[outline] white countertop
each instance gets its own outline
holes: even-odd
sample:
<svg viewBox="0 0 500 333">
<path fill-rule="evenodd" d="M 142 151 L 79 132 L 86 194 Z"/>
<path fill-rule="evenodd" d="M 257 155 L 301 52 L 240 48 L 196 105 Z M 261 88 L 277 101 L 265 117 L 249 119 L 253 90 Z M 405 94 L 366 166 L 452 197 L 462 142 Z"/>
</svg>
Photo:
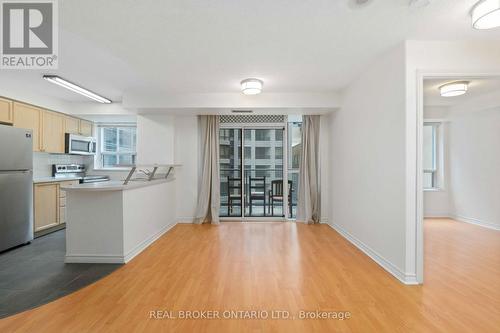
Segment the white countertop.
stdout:
<svg viewBox="0 0 500 333">
<path fill-rule="evenodd" d="M 60 187 L 67 192 L 76 191 L 120 191 L 134 189 L 144 187 L 151 186 L 173 181 L 173 177 L 168 179 L 160 179 L 149 181 L 145 180 L 137 181 L 131 181 L 127 185 L 123 185 L 123 181 L 111 181 L 91 183 L 87 183 L 75 185 L 69 185 Z"/>
<path fill-rule="evenodd" d="M 48 176 L 50 177 L 38 177 L 33 179 L 33 183 L 38 183 L 57 182 L 70 181 L 75 180 L 79 180 L 83 178 L 81 177 L 70 177 L 64 178 L 58 177 L 58 178 Z"/>
</svg>

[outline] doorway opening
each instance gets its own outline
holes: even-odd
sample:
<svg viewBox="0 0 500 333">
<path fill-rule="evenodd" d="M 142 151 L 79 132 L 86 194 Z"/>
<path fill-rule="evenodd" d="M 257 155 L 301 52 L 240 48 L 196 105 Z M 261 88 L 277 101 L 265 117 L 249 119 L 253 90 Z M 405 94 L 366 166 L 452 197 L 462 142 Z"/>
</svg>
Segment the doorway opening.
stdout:
<svg viewBox="0 0 500 333">
<path fill-rule="evenodd" d="M 473 270 L 480 268 L 479 262 L 486 257 L 482 255 L 476 257 L 472 254 L 479 251 L 480 247 L 497 242 L 500 228 L 498 221 L 500 214 L 495 200 L 498 196 L 499 179 L 495 167 L 500 159 L 500 155 L 497 150 L 491 149 L 499 139 L 500 127 L 499 117 L 500 99 L 497 92 L 500 87 L 500 79 L 499 75 L 443 74 L 422 74 L 422 81 L 419 96 L 420 101 L 418 130 L 419 136 L 418 147 L 419 155 L 417 220 L 417 276 L 420 283 L 424 281 L 424 257 L 426 278 L 435 276 L 438 271 L 437 261 L 441 259 L 448 264 L 450 270 L 458 270 L 453 275 L 472 274 Z M 467 84 L 464 91 L 452 97 L 445 96 L 441 88 L 458 82 Z M 457 259 L 463 254 L 459 261 L 461 265 L 470 261 L 469 271 L 459 271 L 461 266 L 449 263 L 447 255 L 452 252 Z"/>
</svg>

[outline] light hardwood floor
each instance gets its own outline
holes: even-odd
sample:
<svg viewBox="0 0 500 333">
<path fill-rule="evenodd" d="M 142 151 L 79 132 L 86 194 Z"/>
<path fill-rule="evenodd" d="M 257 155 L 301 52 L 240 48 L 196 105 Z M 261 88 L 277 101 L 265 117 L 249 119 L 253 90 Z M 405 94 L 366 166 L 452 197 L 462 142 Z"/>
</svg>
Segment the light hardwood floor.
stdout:
<svg viewBox="0 0 500 333">
<path fill-rule="evenodd" d="M 404 286 L 328 226 L 285 223 L 257 223 L 237 224 L 225 223 L 218 227 L 190 225 L 178 225 L 131 262 L 105 278 L 75 293 L 40 307 L 0 321 L 0 332 L 228 332 L 500 332 L 500 232 L 448 220 L 428 220 L 425 226 L 426 280 L 424 286 Z M 314 320 L 213 320 L 149 319 L 151 310 L 163 310 L 226 310 L 274 310 L 288 310 L 292 316 L 301 310 L 350 311 L 352 318 L 342 321 L 330 319 Z"/>
</svg>

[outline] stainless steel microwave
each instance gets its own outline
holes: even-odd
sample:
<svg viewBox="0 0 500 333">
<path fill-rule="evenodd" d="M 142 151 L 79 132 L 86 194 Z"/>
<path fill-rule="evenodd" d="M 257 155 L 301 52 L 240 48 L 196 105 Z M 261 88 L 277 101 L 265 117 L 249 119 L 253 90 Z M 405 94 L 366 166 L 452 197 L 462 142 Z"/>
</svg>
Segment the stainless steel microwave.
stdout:
<svg viewBox="0 0 500 333">
<path fill-rule="evenodd" d="M 65 136 L 65 152 L 69 154 L 88 155 L 95 155 L 96 151 L 96 141 L 93 137 L 89 137 L 72 134 L 66 133 Z"/>
</svg>

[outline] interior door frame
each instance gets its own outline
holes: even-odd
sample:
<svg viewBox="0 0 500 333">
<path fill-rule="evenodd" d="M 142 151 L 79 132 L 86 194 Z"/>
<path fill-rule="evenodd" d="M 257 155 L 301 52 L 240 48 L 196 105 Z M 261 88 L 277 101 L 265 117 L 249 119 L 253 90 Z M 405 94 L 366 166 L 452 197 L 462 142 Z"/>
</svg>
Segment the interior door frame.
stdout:
<svg viewBox="0 0 500 333">
<path fill-rule="evenodd" d="M 416 117 L 414 118 L 416 122 L 416 146 L 411 147 L 415 149 L 414 161 L 416 161 L 414 178 L 411 181 L 410 191 L 414 191 L 415 202 L 407 201 L 409 207 L 415 208 L 410 212 L 411 216 L 407 238 L 408 242 L 412 242 L 415 247 L 412 256 L 415 272 L 415 282 L 418 284 L 424 284 L 424 262 L 425 258 L 424 251 L 424 202 L 423 179 L 423 137 L 424 115 L 424 80 L 431 79 L 437 79 L 464 80 L 478 78 L 500 77 L 500 73 L 495 71 L 489 72 L 467 72 L 443 70 L 444 71 L 435 71 L 417 70 L 416 81 Z"/>
<path fill-rule="evenodd" d="M 245 160 L 244 151 L 245 146 L 244 129 L 283 129 L 283 150 L 282 160 L 283 158 L 283 184 L 288 184 L 288 119 L 285 115 L 284 121 L 279 123 L 224 123 L 220 124 L 220 129 L 237 129 L 241 130 L 241 177 L 242 179 L 240 183 L 242 196 L 241 213 L 241 217 L 231 217 L 221 216 L 219 220 L 226 222 L 269 222 L 290 221 L 288 207 L 288 186 L 283 185 L 283 207 L 284 217 L 276 217 L 267 216 L 257 217 L 245 216 L 245 183 L 244 179 L 245 171 Z"/>
</svg>

